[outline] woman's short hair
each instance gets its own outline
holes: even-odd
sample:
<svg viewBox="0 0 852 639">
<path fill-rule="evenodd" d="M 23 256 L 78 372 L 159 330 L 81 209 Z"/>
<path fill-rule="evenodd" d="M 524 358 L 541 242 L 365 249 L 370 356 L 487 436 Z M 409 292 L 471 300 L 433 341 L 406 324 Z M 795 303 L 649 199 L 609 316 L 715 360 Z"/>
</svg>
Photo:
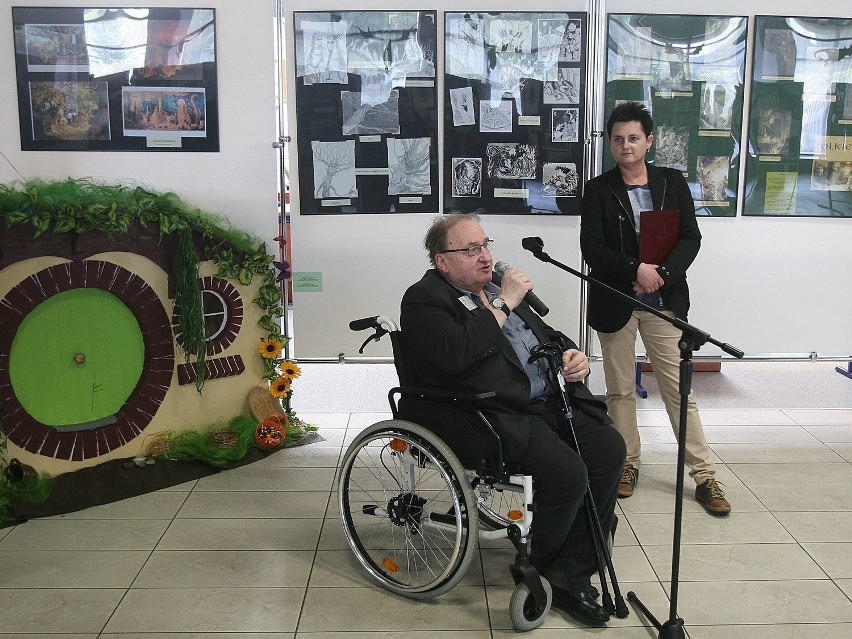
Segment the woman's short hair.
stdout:
<svg viewBox="0 0 852 639">
<path fill-rule="evenodd" d="M 625 101 L 616 106 L 612 111 L 606 123 L 607 135 L 608 139 L 611 137 L 612 129 L 615 123 L 638 121 L 640 124 L 646 136 L 651 135 L 653 128 L 653 121 L 650 113 L 646 107 L 642 103 L 634 101 Z"/>
</svg>

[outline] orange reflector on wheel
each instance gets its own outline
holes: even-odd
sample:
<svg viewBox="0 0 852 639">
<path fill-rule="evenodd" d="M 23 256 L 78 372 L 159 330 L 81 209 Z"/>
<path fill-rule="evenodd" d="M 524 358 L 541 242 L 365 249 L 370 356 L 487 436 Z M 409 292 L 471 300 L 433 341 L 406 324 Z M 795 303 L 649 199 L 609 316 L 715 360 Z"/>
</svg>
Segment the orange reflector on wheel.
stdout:
<svg viewBox="0 0 852 639">
<path fill-rule="evenodd" d="M 383 567 L 390 572 L 395 573 L 399 572 L 399 566 L 397 562 L 393 559 L 389 557 L 385 557 L 382 561 Z"/>
<path fill-rule="evenodd" d="M 407 443 L 402 440 L 397 438 L 393 438 L 389 444 L 391 449 L 397 452 L 403 452 L 407 447 Z"/>
<path fill-rule="evenodd" d="M 508 512 L 507 516 L 509 520 L 516 521 L 523 519 L 523 512 L 517 509 L 513 509 Z"/>
</svg>

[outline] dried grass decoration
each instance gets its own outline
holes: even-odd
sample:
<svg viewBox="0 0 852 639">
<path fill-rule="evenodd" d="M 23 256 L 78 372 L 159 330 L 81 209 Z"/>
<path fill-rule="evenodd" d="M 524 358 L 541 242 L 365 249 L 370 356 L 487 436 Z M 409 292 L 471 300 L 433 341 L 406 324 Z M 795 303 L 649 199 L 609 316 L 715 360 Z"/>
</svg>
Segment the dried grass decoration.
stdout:
<svg viewBox="0 0 852 639">
<path fill-rule="evenodd" d="M 214 424 L 202 431 L 186 431 L 178 433 L 167 433 L 163 435 L 165 452 L 156 456 L 175 461 L 186 460 L 199 460 L 220 467 L 242 460 L 247 456 L 249 450 L 255 445 L 254 438 L 256 423 L 250 416 L 238 416 L 225 423 Z M 234 439 L 230 445 L 223 446 L 222 441 Z M 155 456 L 153 451 L 149 451 L 150 455 Z"/>
<path fill-rule="evenodd" d="M 213 444 L 220 448 L 231 448 L 236 444 L 239 438 L 239 434 L 235 431 L 226 429 L 226 430 L 217 431 L 210 434 L 209 437 Z"/>
</svg>

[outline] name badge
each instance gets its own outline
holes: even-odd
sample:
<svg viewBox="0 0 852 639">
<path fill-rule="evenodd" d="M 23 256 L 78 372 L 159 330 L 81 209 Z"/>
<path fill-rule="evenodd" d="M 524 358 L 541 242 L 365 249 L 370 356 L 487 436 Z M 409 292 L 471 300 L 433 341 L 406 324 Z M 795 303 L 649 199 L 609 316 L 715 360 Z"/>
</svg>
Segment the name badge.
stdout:
<svg viewBox="0 0 852 639">
<path fill-rule="evenodd" d="M 461 295 L 458 299 L 467 310 L 472 311 L 476 310 L 477 306 L 473 299 L 472 299 L 466 295 Z"/>
</svg>

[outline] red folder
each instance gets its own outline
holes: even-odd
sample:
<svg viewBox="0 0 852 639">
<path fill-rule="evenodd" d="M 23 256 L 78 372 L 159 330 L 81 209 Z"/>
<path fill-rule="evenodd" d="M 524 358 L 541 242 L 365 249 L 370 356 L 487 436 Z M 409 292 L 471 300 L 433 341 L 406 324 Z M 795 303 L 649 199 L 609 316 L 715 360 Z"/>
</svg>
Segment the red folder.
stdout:
<svg viewBox="0 0 852 639">
<path fill-rule="evenodd" d="M 668 210 L 642 211 L 640 217 L 639 259 L 642 263 L 661 265 L 677 244 L 680 236 L 680 209 L 670 209 Z"/>
</svg>

